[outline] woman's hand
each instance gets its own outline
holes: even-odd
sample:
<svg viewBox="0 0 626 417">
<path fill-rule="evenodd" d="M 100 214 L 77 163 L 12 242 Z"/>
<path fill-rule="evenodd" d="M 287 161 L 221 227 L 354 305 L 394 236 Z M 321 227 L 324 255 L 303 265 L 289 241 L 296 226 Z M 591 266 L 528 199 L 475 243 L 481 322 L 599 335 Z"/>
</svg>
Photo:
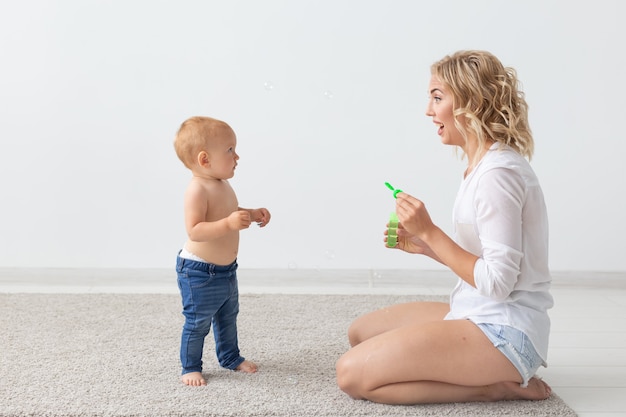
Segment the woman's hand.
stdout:
<svg viewBox="0 0 626 417">
<path fill-rule="evenodd" d="M 431 253 L 430 248 L 420 239 L 412 235 L 405 229 L 401 223 L 399 223 L 397 229 L 397 243 L 394 249 L 399 249 L 408 253 L 415 254 L 427 254 Z M 385 236 L 385 244 L 387 244 L 387 240 L 388 230 L 385 230 L 384 234 Z M 389 227 L 389 224 L 386 225 Z"/>
<path fill-rule="evenodd" d="M 396 211 L 399 221 L 397 232 L 397 243 L 396 248 L 404 251 L 408 253 L 425 255 L 440 263 L 444 263 L 435 252 L 423 238 L 433 231 L 438 229 L 433 223 L 423 203 L 419 200 L 403 192 L 397 194 Z M 385 237 L 385 243 L 388 238 Z"/>
<path fill-rule="evenodd" d="M 433 223 L 427 210 L 423 202 L 406 193 L 402 192 L 402 193 L 397 194 L 396 205 L 396 211 L 399 221 L 407 232 L 411 235 L 416 237 L 420 240 L 426 240 L 425 237 L 432 231 L 437 228 Z"/>
</svg>

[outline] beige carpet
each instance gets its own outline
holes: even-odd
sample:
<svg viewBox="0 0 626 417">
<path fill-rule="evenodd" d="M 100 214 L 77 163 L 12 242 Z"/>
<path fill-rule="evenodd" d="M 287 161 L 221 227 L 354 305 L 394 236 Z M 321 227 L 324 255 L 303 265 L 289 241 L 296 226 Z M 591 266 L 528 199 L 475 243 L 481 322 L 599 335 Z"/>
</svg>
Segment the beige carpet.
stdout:
<svg viewBox="0 0 626 417">
<path fill-rule="evenodd" d="M 441 299 L 441 297 L 336 295 L 241 295 L 239 329 L 241 353 L 261 366 L 258 374 L 250 375 L 223 370 L 217 366 L 211 336 L 205 350 L 205 372 L 208 378 L 208 386 L 200 388 L 185 387 L 179 381 L 178 345 L 182 320 L 179 297 L 174 295 L 73 294 L 67 295 L 32 294 L 0 294 L 0 416 L 363 416 L 577 416 L 556 394 L 546 401 L 534 402 L 525 401 L 414 406 L 391 406 L 352 400 L 336 388 L 334 362 L 348 347 L 345 333 L 350 322 L 359 314 L 388 304 L 416 299 Z"/>
</svg>

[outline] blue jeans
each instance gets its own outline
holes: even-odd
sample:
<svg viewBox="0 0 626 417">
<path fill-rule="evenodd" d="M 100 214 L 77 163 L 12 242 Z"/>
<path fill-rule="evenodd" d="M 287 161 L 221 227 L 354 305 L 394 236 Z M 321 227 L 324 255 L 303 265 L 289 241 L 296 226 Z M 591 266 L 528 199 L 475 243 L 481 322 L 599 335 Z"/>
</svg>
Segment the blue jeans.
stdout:
<svg viewBox="0 0 626 417">
<path fill-rule="evenodd" d="M 236 261 L 229 265 L 223 266 L 189 260 L 178 256 L 176 268 L 178 279 L 178 284 L 181 295 L 185 320 L 181 339 L 180 356 L 182 367 L 182 374 L 202 371 L 202 356 L 205 338 L 208 334 L 212 324 L 216 348 L 216 352 L 219 363 L 222 367 L 233 370 L 239 366 L 244 360 L 239 351 L 236 320 L 239 311 L 238 292 L 238 285 L 236 272 L 238 265 Z"/>
</svg>

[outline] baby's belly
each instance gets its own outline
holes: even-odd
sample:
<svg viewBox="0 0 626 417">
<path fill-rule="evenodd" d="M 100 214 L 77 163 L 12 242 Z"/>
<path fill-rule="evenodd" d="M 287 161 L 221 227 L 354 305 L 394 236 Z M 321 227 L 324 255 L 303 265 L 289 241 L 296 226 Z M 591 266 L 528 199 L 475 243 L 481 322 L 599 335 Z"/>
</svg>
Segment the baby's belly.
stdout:
<svg viewBox="0 0 626 417">
<path fill-rule="evenodd" d="M 218 265 L 229 265 L 237 258 L 239 237 L 238 235 L 234 237 L 219 239 L 209 242 L 200 242 L 188 241 L 185 246 L 188 251 L 201 258 L 207 262 Z"/>
</svg>

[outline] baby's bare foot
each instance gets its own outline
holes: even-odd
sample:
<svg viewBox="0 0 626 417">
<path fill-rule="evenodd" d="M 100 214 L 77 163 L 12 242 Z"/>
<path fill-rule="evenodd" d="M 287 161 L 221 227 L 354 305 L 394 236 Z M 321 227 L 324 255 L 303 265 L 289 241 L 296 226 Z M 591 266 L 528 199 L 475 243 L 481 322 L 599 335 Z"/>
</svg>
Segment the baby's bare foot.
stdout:
<svg viewBox="0 0 626 417">
<path fill-rule="evenodd" d="M 257 365 L 250 361 L 246 360 L 245 360 L 234 370 L 249 373 L 256 373 L 258 369 Z"/>
<path fill-rule="evenodd" d="M 505 382 L 501 384 L 497 384 L 495 396 L 497 400 L 543 400 L 549 398 L 551 394 L 551 390 L 550 386 L 538 377 L 534 377 L 529 380 L 528 386 L 524 388 L 519 385 L 519 383 L 511 382 Z"/>
<path fill-rule="evenodd" d="M 202 386 L 207 385 L 206 381 L 202 375 L 201 372 L 191 372 L 182 375 L 181 380 L 184 384 L 191 386 Z"/>
</svg>

